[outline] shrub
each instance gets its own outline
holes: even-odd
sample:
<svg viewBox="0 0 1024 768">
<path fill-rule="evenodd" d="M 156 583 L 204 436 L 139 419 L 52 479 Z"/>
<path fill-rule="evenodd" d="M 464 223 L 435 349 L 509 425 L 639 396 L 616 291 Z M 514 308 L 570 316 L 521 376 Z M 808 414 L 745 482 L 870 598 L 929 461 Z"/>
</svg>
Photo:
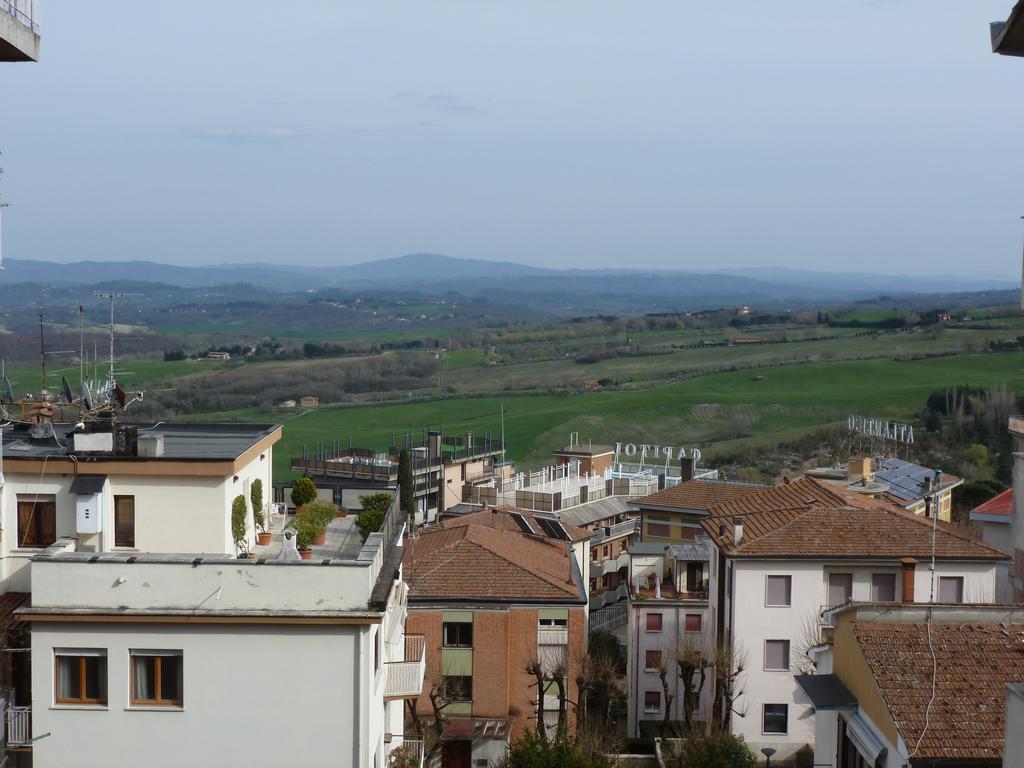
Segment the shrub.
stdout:
<svg viewBox="0 0 1024 768">
<path fill-rule="evenodd" d="M 303 506 L 317 498 L 317 490 L 315 485 L 312 480 L 307 477 L 300 477 L 294 481 L 291 493 L 291 500 L 296 507 Z"/>
<path fill-rule="evenodd" d="M 512 744 L 506 757 L 496 763 L 497 768 L 611 768 L 612 764 L 608 758 L 601 754 L 592 754 L 575 740 L 562 733 L 551 739 L 540 738 L 533 730 L 525 730 L 521 737 Z"/>
<path fill-rule="evenodd" d="M 296 545 L 299 550 L 309 550 L 312 546 L 312 540 L 318 536 L 321 532 L 315 520 L 305 515 L 298 515 L 289 525 L 296 531 Z"/>
<path fill-rule="evenodd" d="M 682 742 L 676 765 L 682 768 L 756 768 L 757 759 L 743 738 L 724 731 L 707 735 L 699 731 L 694 733 Z"/>
<path fill-rule="evenodd" d="M 239 551 L 246 552 L 247 514 L 247 510 L 244 496 L 238 494 L 232 502 L 231 523 L 232 536 L 236 547 Z"/>
<path fill-rule="evenodd" d="M 359 496 L 362 509 L 355 522 L 364 543 L 370 534 L 379 530 L 383 522 L 385 514 L 393 501 L 392 495 L 387 493 L 377 493 L 375 494 Z"/>
<path fill-rule="evenodd" d="M 266 521 L 263 512 L 263 488 L 261 479 L 257 479 L 253 481 L 250 490 L 250 499 L 253 512 L 255 525 L 261 531 L 266 532 Z"/>
<path fill-rule="evenodd" d="M 324 531 L 332 520 L 337 516 L 338 507 L 332 503 L 316 500 L 305 505 L 299 517 L 307 518 L 317 527 L 318 533 Z"/>
</svg>

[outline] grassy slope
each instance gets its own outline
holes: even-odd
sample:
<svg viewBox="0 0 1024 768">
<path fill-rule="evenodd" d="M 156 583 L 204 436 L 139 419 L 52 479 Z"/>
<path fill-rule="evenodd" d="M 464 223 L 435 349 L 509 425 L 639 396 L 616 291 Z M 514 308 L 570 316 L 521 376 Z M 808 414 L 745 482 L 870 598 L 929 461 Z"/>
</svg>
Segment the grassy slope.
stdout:
<svg viewBox="0 0 1024 768">
<path fill-rule="evenodd" d="M 907 416 L 920 408 L 930 391 L 958 383 L 986 386 L 1002 384 L 1024 393 L 1024 356 L 1017 354 L 990 354 L 901 362 L 887 360 L 821 363 L 788 366 L 767 370 L 765 380 L 755 382 L 750 372 L 714 374 L 647 390 L 559 396 L 498 396 L 315 411 L 295 415 L 286 422 L 285 435 L 275 451 L 275 477 L 287 478 L 289 456 L 301 454 L 303 444 L 340 439 L 342 443 L 385 448 L 394 432 L 441 425 L 446 433 L 500 433 L 500 408 L 504 404 L 506 436 L 510 457 L 533 465 L 547 460 L 552 449 L 566 442 L 570 431 L 579 431 L 582 438 L 600 442 L 622 440 L 698 445 L 708 453 L 705 441 L 720 433 L 722 423 L 731 423 L 756 439 L 760 436 L 791 435 L 844 419 L 849 411 L 884 417 Z M 282 419 L 282 412 L 225 414 L 221 417 L 276 421 Z"/>
</svg>

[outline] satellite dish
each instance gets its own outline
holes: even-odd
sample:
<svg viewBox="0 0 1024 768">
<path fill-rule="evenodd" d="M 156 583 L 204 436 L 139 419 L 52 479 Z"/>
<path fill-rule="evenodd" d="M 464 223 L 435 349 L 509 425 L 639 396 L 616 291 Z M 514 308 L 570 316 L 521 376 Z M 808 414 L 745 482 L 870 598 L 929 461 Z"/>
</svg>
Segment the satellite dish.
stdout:
<svg viewBox="0 0 1024 768">
<path fill-rule="evenodd" d="M 3 379 L 3 400 L 6 402 L 13 402 L 15 398 L 14 397 L 12 386 L 8 377 L 4 374 Z"/>
<path fill-rule="evenodd" d="M 121 385 L 115 384 L 113 388 L 113 394 L 115 398 L 119 405 L 123 408 L 126 403 L 126 394 Z"/>
<path fill-rule="evenodd" d="M 69 383 L 66 377 L 62 376 L 62 393 L 64 398 L 64 402 L 68 404 L 73 403 L 73 397 Z"/>
<path fill-rule="evenodd" d="M 91 411 L 94 407 L 92 394 L 87 383 L 84 380 L 81 384 L 81 402 L 85 409 Z"/>
</svg>

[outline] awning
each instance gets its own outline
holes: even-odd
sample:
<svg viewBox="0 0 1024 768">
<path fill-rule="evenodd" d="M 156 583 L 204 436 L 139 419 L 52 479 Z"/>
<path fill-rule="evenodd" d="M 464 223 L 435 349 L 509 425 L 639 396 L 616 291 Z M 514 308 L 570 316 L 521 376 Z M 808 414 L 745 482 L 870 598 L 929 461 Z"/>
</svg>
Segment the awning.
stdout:
<svg viewBox="0 0 1024 768">
<path fill-rule="evenodd" d="M 97 475 L 77 475 L 74 478 L 70 487 L 70 493 L 74 494 L 89 495 L 102 493 L 107 480 L 107 476 Z"/>
<path fill-rule="evenodd" d="M 807 675 L 803 674 L 794 676 L 796 681 L 809 697 L 816 710 L 826 711 L 831 710 L 856 711 L 858 705 L 857 700 L 835 674 Z"/>
<path fill-rule="evenodd" d="M 868 763 L 873 765 L 880 755 L 886 751 L 885 743 L 876 735 L 875 730 L 868 721 L 857 712 L 853 712 L 846 720 L 847 729 L 846 734 L 861 755 Z"/>
</svg>

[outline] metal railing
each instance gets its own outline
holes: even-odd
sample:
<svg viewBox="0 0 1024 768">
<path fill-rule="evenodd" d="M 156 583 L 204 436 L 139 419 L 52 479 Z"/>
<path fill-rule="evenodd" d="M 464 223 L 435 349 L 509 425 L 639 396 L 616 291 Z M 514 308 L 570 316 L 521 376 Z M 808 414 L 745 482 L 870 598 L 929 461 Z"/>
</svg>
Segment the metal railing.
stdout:
<svg viewBox="0 0 1024 768">
<path fill-rule="evenodd" d="M 422 767 L 424 764 L 425 752 L 425 741 L 416 739 L 407 739 L 403 738 L 400 744 L 390 751 L 389 756 L 388 764 L 405 768 L 408 766 L 415 766 Z"/>
<path fill-rule="evenodd" d="M 39 34 L 40 24 L 41 0 L 0 0 L 0 12 L 5 12 L 11 14 L 16 20 L 36 33 Z"/>
<path fill-rule="evenodd" d="M 30 744 L 32 740 L 31 733 L 31 707 L 8 707 L 6 715 L 7 744 L 14 747 Z"/>
<path fill-rule="evenodd" d="M 598 530 L 591 536 L 590 541 L 592 546 L 600 543 L 607 539 L 616 538 L 623 536 L 630 535 L 639 531 L 639 519 L 632 519 L 611 526 L 607 526 Z"/>
<path fill-rule="evenodd" d="M 589 629 L 591 632 L 601 630 L 609 631 L 626 625 L 627 621 L 627 603 L 620 603 L 595 611 L 591 611 L 589 618 Z"/>
<path fill-rule="evenodd" d="M 385 699 L 418 698 L 422 690 L 425 673 L 425 635 L 406 635 L 404 639 L 404 654 L 402 660 L 385 663 L 386 680 L 385 685 Z"/>
</svg>

